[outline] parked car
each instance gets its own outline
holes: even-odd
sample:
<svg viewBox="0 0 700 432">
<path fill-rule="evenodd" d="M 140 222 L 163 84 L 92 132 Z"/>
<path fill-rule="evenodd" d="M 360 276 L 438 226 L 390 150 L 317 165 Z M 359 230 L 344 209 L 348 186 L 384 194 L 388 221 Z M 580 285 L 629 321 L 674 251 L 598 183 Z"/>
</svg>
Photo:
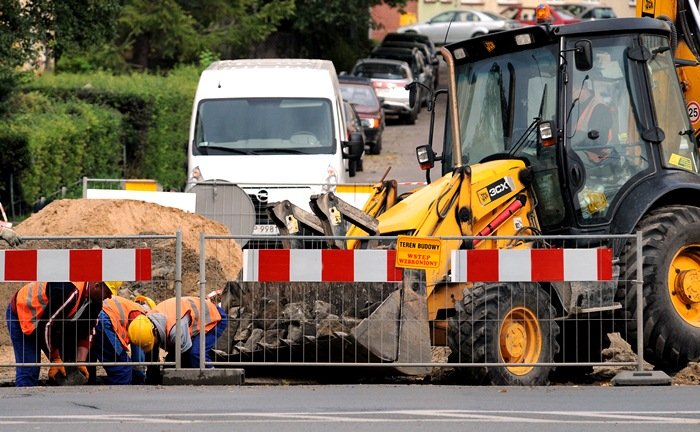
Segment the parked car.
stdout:
<svg viewBox="0 0 700 432">
<path fill-rule="evenodd" d="M 414 124 L 417 117 L 419 106 L 417 102 L 412 107 L 409 103 L 409 91 L 404 88 L 413 81 L 413 75 L 408 63 L 398 60 L 375 58 L 366 58 L 358 60 L 351 71 L 351 75 L 370 79 L 378 96 L 383 99 L 383 107 L 385 115 L 397 116 L 407 124 Z"/>
<path fill-rule="evenodd" d="M 434 89 L 438 88 L 439 65 L 440 64 L 437 55 L 434 55 L 429 46 L 424 43 L 416 41 L 398 41 L 390 40 L 381 42 L 380 47 L 409 48 L 418 48 L 424 55 L 427 61 L 428 68 L 430 67 L 433 80 L 432 88 Z"/>
<path fill-rule="evenodd" d="M 427 60 L 421 51 L 416 48 L 383 47 L 379 46 L 371 51 L 369 58 L 383 58 L 404 61 L 410 66 L 414 79 L 426 87 L 418 86 L 416 99 L 419 113 L 422 106 L 426 105 L 430 96 L 430 92 L 433 88 L 433 71 Z"/>
<path fill-rule="evenodd" d="M 515 20 L 522 24 L 532 25 L 536 24 L 536 8 L 534 7 L 511 6 L 501 11 L 501 15 L 512 20 Z M 581 19 L 576 17 L 566 10 L 550 7 L 550 9 L 552 16 L 552 25 L 559 25 L 581 22 Z"/>
<path fill-rule="evenodd" d="M 370 79 L 345 75 L 339 77 L 340 86 L 342 97 L 353 105 L 359 116 L 364 130 L 366 143 L 368 147 L 367 154 L 380 154 L 382 146 L 382 137 L 385 126 L 385 115 L 382 106 L 383 100 L 378 97 Z"/>
<path fill-rule="evenodd" d="M 353 106 L 349 101 L 345 100 L 344 99 L 343 104 L 346 122 L 346 129 L 347 141 L 350 141 L 354 133 L 362 137 L 363 146 L 362 146 L 364 154 L 364 145 L 366 142 L 364 130 L 359 115 Z M 363 162 L 360 156 L 360 158 L 349 161 L 348 169 L 350 177 L 355 176 L 356 171 L 363 171 Z"/>
<path fill-rule="evenodd" d="M 558 9 L 562 9 L 583 20 L 604 19 L 615 18 L 617 17 L 613 9 L 607 6 L 598 6 L 582 3 L 584 4 L 566 4 L 557 6 Z"/>
<path fill-rule="evenodd" d="M 515 28 L 519 26 L 517 22 L 499 15 L 481 11 L 471 10 L 451 10 L 439 14 L 427 21 L 400 27 L 396 30 L 399 32 L 416 32 L 424 34 L 428 36 L 434 44 L 439 45 L 455 42 L 483 35 L 494 32 Z"/>
</svg>

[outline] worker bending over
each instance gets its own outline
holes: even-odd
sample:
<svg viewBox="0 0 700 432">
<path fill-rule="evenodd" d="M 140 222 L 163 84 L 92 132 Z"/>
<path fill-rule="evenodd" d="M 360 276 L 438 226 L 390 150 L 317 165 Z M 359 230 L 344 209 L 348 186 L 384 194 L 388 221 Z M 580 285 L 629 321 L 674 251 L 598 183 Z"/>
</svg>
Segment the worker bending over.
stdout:
<svg viewBox="0 0 700 432">
<path fill-rule="evenodd" d="M 62 364 L 64 359 L 67 362 L 85 362 L 88 356 L 91 335 L 102 307 L 103 300 L 110 297 L 112 293 L 104 282 L 51 282 L 45 283 L 33 282 L 25 285 L 16 292 L 7 308 L 6 320 L 17 364 L 16 373 L 16 386 L 21 387 L 38 385 L 40 366 L 21 366 L 22 363 L 40 363 L 42 350 L 53 364 L 49 370 L 49 379 L 55 381 L 61 376 L 66 377 L 66 371 Z M 84 377 L 89 379 L 89 373 L 85 365 L 77 368 Z"/>
<path fill-rule="evenodd" d="M 210 301 L 205 300 L 204 307 L 200 309 L 200 298 L 186 296 L 181 298 L 181 339 L 177 342 L 176 335 L 176 327 L 177 317 L 176 310 L 177 302 L 176 298 L 170 298 L 156 305 L 154 309 L 145 315 L 136 317 L 129 327 L 129 335 L 131 342 L 138 345 L 147 353 L 152 352 L 157 354 L 157 348 L 162 348 L 167 352 L 166 361 L 174 361 L 175 348 L 176 344 L 180 344 L 182 355 L 181 363 L 183 367 L 198 367 L 200 360 L 200 320 L 204 320 L 205 338 L 205 361 L 211 361 L 210 354 L 219 336 L 223 334 L 227 326 L 227 316 L 224 310 Z"/>
<path fill-rule="evenodd" d="M 128 330 L 129 326 L 137 317 L 145 315 L 149 308 L 148 304 L 142 304 L 116 295 L 122 282 L 111 282 L 109 286 L 112 293 L 112 297 L 104 301 L 102 310 L 99 314 L 94 336 L 90 350 L 90 357 L 104 363 L 115 362 L 124 363 L 145 361 L 144 351 L 138 346 L 132 343 L 129 337 Z M 145 380 L 144 370 L 137 366 L 123 365 L 103 365 L 107 375 L 106 383 L 118 385 L 131 384 L 143 384 Z M 152 300 L 148 299 L 148 303 L 152 303 Z"/>
</svg>

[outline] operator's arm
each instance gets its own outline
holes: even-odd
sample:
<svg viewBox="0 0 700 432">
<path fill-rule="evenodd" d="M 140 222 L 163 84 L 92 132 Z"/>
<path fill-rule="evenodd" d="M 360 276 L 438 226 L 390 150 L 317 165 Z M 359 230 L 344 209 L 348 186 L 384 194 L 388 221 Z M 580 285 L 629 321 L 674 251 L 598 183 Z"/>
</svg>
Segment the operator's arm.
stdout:
<svg viewBox="0 0 700 432">
<path fill-rule="evenodd" d="M 589 131 L 586 131 L 587 134 L 591 130 L 596 130 L 599 134 L 598 143 L 602 145 L 611 144 L 611 141 L 618 137 L 611 137 L 608 135 L 612 134 L 613 117 L 613 113 L 609 107 L 601 103 L 596 106 L 593 111 L 589 123 Z"/>
</svg>

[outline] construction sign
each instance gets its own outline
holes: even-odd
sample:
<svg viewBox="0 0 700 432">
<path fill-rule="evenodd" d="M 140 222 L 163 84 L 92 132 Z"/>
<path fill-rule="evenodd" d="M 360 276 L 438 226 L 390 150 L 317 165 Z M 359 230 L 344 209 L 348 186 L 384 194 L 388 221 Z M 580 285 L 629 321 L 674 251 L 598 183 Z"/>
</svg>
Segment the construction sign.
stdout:
<svg viewBox="0 0 700 432">
<path fill-rule="evenodd" d="M 427 269 L 438 268 L 440 264 L 441 248 L 441 240 L 432 238 L 419 238 L 411 236 L 398 236 L 397 243 L 395 266 L 401 268 Z"/>
</svg>

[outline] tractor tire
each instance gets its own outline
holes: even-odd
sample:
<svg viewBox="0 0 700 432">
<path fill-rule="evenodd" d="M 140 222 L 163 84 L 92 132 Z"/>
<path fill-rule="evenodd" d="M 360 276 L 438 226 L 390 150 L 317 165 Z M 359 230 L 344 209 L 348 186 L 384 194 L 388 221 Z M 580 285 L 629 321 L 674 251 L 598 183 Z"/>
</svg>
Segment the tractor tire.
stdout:
<svg viewBox="0 0 700 432">
<path fill-rule="evenodd" d="M 691 206 L 669 206 L 653 210 L 640 221 L 635 230 L 642 232 L 643 276 L 643 329 L 644 359 L 659 369 L 669 372 L 675 372 L 685 367 L 689 361 L 697 361 L 700 352 L 700 208 Z M 636 285 L 631 282 L 637 279 L 636 265 L 637 253 L 634 243 L 630 240 L 623 251 L 621 280 L 616 293 L 616 300 L 622 304 L 622 335 L 636 352 L 637 324 L 637 304 Z"/>
<path fill-rule="evenodd" d="M 534 283 L 492 283 L 475 285 L 472 289 L 465 290 L 464 300 L 456 304 L 457 314 L 449 319 L 448 342 L 452 352 L 450 362 L 473 363 L 552 363 L 559 350 L 557 339 L 559 328 L 549 294 Z M 548 384 L 552 366 L 503 366 L 480 366 L 460 368 L 459 372 L 469 381 L 481 384 L 530 386 Z"/>
</svg>

